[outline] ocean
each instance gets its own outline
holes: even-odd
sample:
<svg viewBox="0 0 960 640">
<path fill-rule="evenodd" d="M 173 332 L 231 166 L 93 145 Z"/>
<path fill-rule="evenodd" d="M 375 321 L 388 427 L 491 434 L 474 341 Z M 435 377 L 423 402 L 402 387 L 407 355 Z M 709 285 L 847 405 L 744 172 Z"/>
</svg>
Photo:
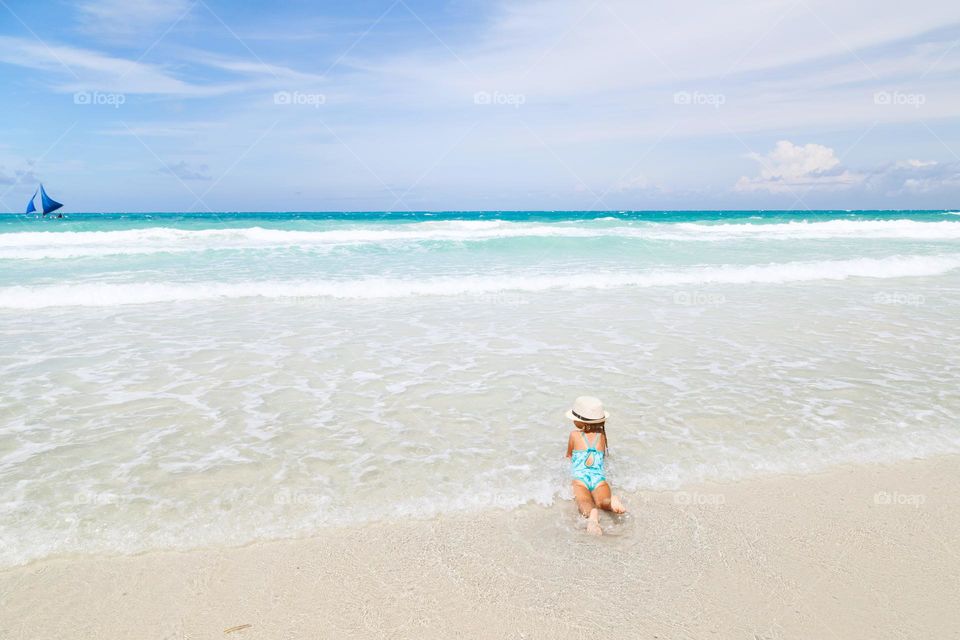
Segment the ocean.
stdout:
<svg viewBox="0 0 960 640">
<path fill-rule="evenodd" d="M 125 554 L 154 549 L 187 549 L 311 535 L 322 528 L 556 502 L 570 497 L 565 448 L 569 425 L 562 415 L 577 394 L 599 395 L 609 410 L 610 476 L 615 489 L 632 492 L 773 474 L 806 474 L 834 466 L 960 453 L 960 218 L 956 211 L 608 212 L 69 214 L 62 220 L 0 215 L 0 567 L 71 554 Z"/>
</svg>

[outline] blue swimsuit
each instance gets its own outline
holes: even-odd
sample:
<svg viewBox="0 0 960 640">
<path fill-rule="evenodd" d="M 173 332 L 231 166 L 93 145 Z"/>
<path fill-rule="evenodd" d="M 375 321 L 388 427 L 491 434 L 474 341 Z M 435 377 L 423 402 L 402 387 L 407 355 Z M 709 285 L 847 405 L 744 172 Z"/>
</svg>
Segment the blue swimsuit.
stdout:
<svg viewBox="0 0 960 640">
<path fill-rule="evenodd" d="M 598 433 L 595 444 L 591 445 L 585 433 L 581 432 L 586 448 L 582 450 L 573 450 L 571 456 L 571 474 L 574 480 L 581 481 L 591 492 L 601 483 L 606 481 L 604 467 L 604 452 L 597 450 L 596 445 L 601 438 Z"/>
</svg>

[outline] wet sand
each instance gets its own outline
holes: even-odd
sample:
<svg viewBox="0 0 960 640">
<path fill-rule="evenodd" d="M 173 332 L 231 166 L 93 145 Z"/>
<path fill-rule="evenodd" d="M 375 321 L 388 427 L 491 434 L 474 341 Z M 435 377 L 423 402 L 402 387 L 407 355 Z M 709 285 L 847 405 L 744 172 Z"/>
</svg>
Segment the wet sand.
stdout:
<svg viewBox="0 0 960 640">
<path fill-rule="evenodd" d="M 49 638 L 193 638 L 566 638 L 842 638 L 957 638 L 960 618 L 960 457 L 944 457 L 882 466 L 841 467 L 820 475 L 771 477 L 721 485 L 703 485 L 676 492 L 627 494 L 628 517 L 602 519 L 607 533 L 600 539 L 587 536 L 570 503 L 327 530 L 312 538 L 188 552 L 153 552 L 130 557 L 86 557 L 50 559 L 0 572 L 0 638 L 37 640 Z"/>
</svg>

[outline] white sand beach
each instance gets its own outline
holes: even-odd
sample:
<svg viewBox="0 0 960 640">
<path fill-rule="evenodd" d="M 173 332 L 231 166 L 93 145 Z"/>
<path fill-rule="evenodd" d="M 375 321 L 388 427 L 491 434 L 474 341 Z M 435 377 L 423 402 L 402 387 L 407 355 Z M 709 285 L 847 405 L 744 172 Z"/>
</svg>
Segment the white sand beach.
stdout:
<svg viewBox="0 0 960 640">
<path fill-rule="evenodd" d="M 626 496 L 632 513 L 617 523 L 605 516 L 606 536 L 592 539 L 579 528 L 572 503 L 417 520 L 329 530 L 312 538 L 185 552 L 153 552 L 127 557 L 79 557 L 44 560 L 0 573 L 3 608 L 0 637 L 12 640 L 111 638 L 189 639 L 224 638 L 677 638 L 760 639 L 951 638 L 960 630 L 960 474 L 957 456 L 884 465 L 851 466 L 809 476 L 779 476 L 727 484 L 700 485 L 676 492 L 636 493 Z"/>
</svg>

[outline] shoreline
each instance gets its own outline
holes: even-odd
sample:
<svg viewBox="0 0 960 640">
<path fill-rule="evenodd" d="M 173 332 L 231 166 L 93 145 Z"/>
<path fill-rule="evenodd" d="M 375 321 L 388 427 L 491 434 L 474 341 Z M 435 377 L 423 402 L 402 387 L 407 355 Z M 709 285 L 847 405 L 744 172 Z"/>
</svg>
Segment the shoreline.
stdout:
<svg viewBox="0 0 960 640">
<path fill-rule="evenodd" d="M 312 537 L 254 542 L 241 547 L 145 552 L 130 556 L 75 556 L 44 559 L 0 571 L 0 637 L 36 639 L 62 637 L 222 638 L 229 628 L 229 637 L 448 637 L 457 633 L 480 637 L 581 637 L 586 631 L 632 637 L 790 638 L 795 637 L 946 637 L 960 627 L 960 513 L 960 455 L 886 464 L 846 465 L 815 474 L 766 476 L 736 482 L 693 485 L 681 490 L 624 494 L 630 513 L 626 518 L 602 517 L 607 535 L 597 540 L 586 535 L 571 503 L 557 504 L 327 529 Z"/>
</svg>

